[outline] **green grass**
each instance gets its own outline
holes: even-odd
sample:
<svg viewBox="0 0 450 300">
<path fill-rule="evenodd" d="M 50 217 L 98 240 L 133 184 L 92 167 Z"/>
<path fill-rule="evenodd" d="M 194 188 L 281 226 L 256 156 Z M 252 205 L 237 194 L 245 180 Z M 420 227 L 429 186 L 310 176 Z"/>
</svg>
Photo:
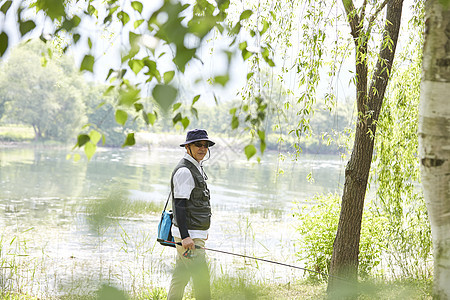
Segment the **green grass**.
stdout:
<svg viewBox="0 0 450 300">
<path fill-rule="evenodd" d="M 14 293 L 4 293 L 6 294 L 1 294 L 1 295 L 0 299 L 5 300 L 38 300 L 39 298 L 27 295 L 18 294 Z"/>
<path fill-rule="evenodd" d="M 0 126 L 0 141 L 14 142 L 18 142 L 31 141 L 33 140 L 35 136 L 33 128 L 28 126 L 12 125 L 8 125 L 10 126 Z"/>
<path fill-rule="evenodd" d="M 163 208 L 164 203 L 158 203 L 142 200 L 130 200 L 128 197 L 128 192 L 123 190 L 112 191 L 108 196 L 97 199 L 93 199 L 86 205 L 86 212 L 92 216 L 92 221 L 99 222 L 104 222 L 108 218 L 132 217 L 135 216 L 161 212 Z"/>
<path fill-rule="evenodd" d="M 325 293 L 326 287 L 324 283 L 307 283 L 303 282 L 291 284 L 274 284 L 252 283 L 245 283 L 246 279 L 239 278 L 223 277 L 213 282 L 212 287 L 212 299 L 237 299 L 260 299 L 264 300 L 275 299 L 321 299 L 325 297 Z"/>
<path fill-rule="evenodd" d="M 301 281 L 294 283 L 278 284 L 248 283 L 249 278 L 237 278 L 224 276 L 213 281 L 211 287 L 212 299 L 225 300 L 246 300 L 253 299 L 270 300 L 275 299 L 280 300 L 303 299 L 326 299 L 326 282 L 315 282 Z M 431 294 L 431 282 L 415 282 L 403 281 L 392 283 L 361 283 L 358 288 L 359 292 L 358 300 L 395 299 L 408 299 L 412 300 L 427 299 L 432 299 Z M 161 287 L 149 288 L 134 296 L 130 296 L 116 288 L 103 286 L 95 295 L 68 295 L 57 298 L 71 300 L 75 299 L 86 300 L 120 300 L 124 299 L 135 300 L 159 300 L 166 299 L 167 295 L 166 289 Z M 36 300 L 36 297 L 25 295 L 7 293 L 0 297 L 1 300 Z M 195 299 L 192 292 L 188 287 L 183 300 L 191 300 Z"/>
</svg>

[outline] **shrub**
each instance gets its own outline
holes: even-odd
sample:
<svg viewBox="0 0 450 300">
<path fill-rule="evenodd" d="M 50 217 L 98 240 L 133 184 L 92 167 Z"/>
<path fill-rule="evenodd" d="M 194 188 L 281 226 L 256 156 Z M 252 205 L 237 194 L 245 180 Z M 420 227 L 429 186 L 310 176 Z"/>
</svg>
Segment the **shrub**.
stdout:
<svg viewBox="0 0 450 300">
<path fill-rule="evenodd" d="M 328 272 L 333 249 L 333 245 L 337 230 L 340 210 L 339 202 L 341 197 L 337 194 L 330 194 L 326 195 L 317 195 L 299 207 L 299 211 L 294 214 L 300 222 L 296 230 L 300 233 L 300 239 L 297 241 L 300 246 L 300 250 L 297 254 L 300 260 L 304 261 L 306 268 L 319 272 L 327 274 Z M 359 262 L 359 277 L 366 278 L 374 267 L 380 264 L 385 230 L 387 219 L 379 215 L 373 210 L 373 206 L 369 203 L 364 211 L 362 224 L 360 245 Z M 319 274 L 311 272 L 308 276 L 313 279 L 318 279 L 322 277 Z"/>
</svg>

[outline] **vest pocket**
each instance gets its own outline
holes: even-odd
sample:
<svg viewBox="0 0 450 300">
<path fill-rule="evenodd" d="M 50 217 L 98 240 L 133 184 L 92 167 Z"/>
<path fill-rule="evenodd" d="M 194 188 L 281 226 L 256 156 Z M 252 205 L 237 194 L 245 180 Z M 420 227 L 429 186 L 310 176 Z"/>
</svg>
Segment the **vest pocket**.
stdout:
<svg viewBox="0 0 450 300">
<path fill-rule="evenodd" d="M 191 200 L 193 205 L 196 206 L 209 206 L 209 190 L 203 190 L 199 188 L 194 188 L 191 194 L 190 200 Z"/>
<path fill-rule="evenodd" d="M 190 217 L 188 223 L 188 229 L 201 230 L 207 230 L 210 228 L 210 224 L 211 214 L 209 210 L 209 206 L 208 205 L 208 209 L 196 210 L 191 212 Z"/>
</svg>

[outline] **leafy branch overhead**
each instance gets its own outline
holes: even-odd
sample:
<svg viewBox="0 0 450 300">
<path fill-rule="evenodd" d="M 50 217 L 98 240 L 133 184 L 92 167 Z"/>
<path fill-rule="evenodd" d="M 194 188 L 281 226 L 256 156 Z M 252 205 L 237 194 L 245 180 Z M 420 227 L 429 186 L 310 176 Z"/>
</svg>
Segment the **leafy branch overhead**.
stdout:
<svg viewBox="0 0 450 300">
<path fill-rule="evenodd" d="M 116 32 L 119 23 L 119 33 L 126 42 L 126 49 L 118 59 L 119 63 L 111 61 L 111 65 L 119 65 L 118 69 L 111 67 L 106 78 L 110 84 L 107 92 L 116 91 L 118 95 L 115 117 L 118 123 L 123 125 L 127 119 L 126 109 L 134 108 L 147 125 L 153 125 L 157 117 L 156 111 L 148 110 L 140 102 L 144 90 L 151 90 L 150 94 L 163 113 L 168 112 L 179 97 L 179 91 L 173 80 L 177 73 L 184 73 L 189 63 L 194 60 L 200 60 L 199 52 L 205 39 L 211 34 L 225 35 L 232 40 L 231 44 L 235 44 L 242 27 L 241 23 L 252 16 L 252 10 L 244 10 L 237 21 L 232 24 L 227 21 L 230 0 L 218 0 L 214 2 L 203 0 L 183 4 L 177 1 L 163 0 L 159 8 L 144 1 L 125 1 L 111 0 L 104 3 L 90 0 L 74 3 L 62 0 L 37 0 L 16 2 L 8 0 L 1 5 L 0 12 L 4 18 L 8 15 L 17 15 L 18 33 L 22 40 L 39 34 L 41 40 L 45 42 L 57 39 L 61 44 L 64 52 L 74 45 L 85 50 L 80 65 L 80 71 L 95 72 L 99 54 L 94 51 L 97 42 L 83 26 L 83 24 L 95 24 L 103 31 Z M 0 29 L 0 56 L 3 57 L 11 46 L 11 34 Z M 215 76 L 213 83 L 223 86 L 227 84 L 230 78 L 228 67 L 225 74 L 219 74 Z M 189 117 L 183 115 L 175 110 L 174 123 L 181 122 L 185 129 L 189 123 Z M 89 134 L 84 134 L 78 139 L 77 147 L 89 145 L 88 141 L 93 142 Z M 241 44 L 236 50 L 240 51 L 245 58 L 249 58 L 253 53 Z M 172 63 L 172 69 L 162 71 L 162 59 L 166 62 L 169 56 Z M 199 99 L 198 95 L 192 99 L 190 111 L 192 115 L 196 116 L 195 102 Z M 36 25 L 38 15 L 45 16 L 46 21 L 39 23 L 46 24 L 44 29 Z M 135 141 L 129 135 L 124 142 L 124 146 L 131 146 Z M 267 48 L 261 50 L 269 64 L 273 64 L 269 57 Z M 230 65 L 233 56 L 227 49 L 228 65 Z M 139 80 L 130 80 L 134 76 Z M 28 16 L 36 16 L 35 20 Z"/>
</svg>

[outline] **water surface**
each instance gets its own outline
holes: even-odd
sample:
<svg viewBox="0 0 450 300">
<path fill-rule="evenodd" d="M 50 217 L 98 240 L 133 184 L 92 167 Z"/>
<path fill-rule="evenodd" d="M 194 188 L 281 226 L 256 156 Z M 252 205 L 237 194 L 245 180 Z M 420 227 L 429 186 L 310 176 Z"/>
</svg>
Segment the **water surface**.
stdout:
<svg viewBox="0 0 450 300">
<path fill-rule="evenodd" d="M 0 282 L 3 288 L 21 285 L 23 289 L 37 295 L 50 295 L 87 290 L 94 283 L 105 282 L 130 291 L 146 287 L 167 286 L 174 260 L 174 251 L 155 242 L 159 213 L 148 213 L 116 218 L 104 226 L 93 226 L 85 206 L 91 201 L 119 191 L 124 191 L 130 201 L 147 201 L 162 204 L 167 199 L 171 172 L 183 155 L 183 149 L 100 149 L 89 163 L 84 157 L 78 162 L 65 158 L 71 150 L 25 147 L 0 148 L 0 221 L 2 241 L 1 261 L 2 275 Z M 338 157 L 302 155 L 296 161 L 289 158 L 280 161 L 278 153 L 266 153 L 260 162 L 249 161 L 238 151 L 218 147 L 212 149 L 211 156 L 204 164 L 208 177 L 213 214 L 208 247 L 236 253 L 271 259 L 301 266 L 295 255 L 297 250 L 294 212 L 297 202 L 301 203 L 317 193 L 336 192 L 343 181 L 343 163 Z M 211 252 L 209 256 L 215 276 L 226 274 L 238 275 L 241 271 L 257 280 L 283 282 L 289 282 L 302 275 L 302 271 Z M 7 264 L 17 264 L 21 267 L 16 270 L 5 268 Z M 314 182 L 307 182 L 308 173 L 313 174 Z"/>
</svg>

